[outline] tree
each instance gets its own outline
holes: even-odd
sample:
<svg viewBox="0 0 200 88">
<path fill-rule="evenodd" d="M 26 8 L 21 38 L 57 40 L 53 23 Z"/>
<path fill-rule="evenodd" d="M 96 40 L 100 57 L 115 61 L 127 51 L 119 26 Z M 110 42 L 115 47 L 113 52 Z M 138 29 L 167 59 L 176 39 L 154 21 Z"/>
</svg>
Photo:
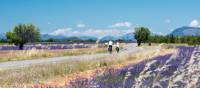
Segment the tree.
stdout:
<svg viewBox="0 0 200 88">
<path fill-rule="evenodd" d="M 144 43 L 147 42 L 150 36 L 150 32 L 148 28 L 142 27 L 138 27 L 140 28 L 136 28 L 135 31 L 135 37 L 137 41 L 138 45 L 139 47 L 143 41 Z"/>
<path fill-rule="evenodd" d="M 175 36 L 174 35 L 170 35 L 169 37 L 170 39 L 170 43 L 175 43 Z"/>
<path fill-rule="evenodd" d="M 14 43 L 15 45 L 19 46 L 19 49 L 22 50 L 23 50 L 24 44 L 28 42 L 35 42 L 39 41 L 40 37 L 40 33 L 38 28 L 35 26 L 31 24 L 18 24 L 20 25 L 16 25 L 11 32 L 7 32 L 6 35 L 7 38 L 10 43 Z"/>
<path fill-rule="evenodd" d="M 7 40 L 5 39 L 0 39 L 0 43 L 7 43 Z"/>
<path fill-rule="evenodd" d="M 55 39 L 51 38 L 47 40 L 45 41 L 47 42 L 55 42 Z"/>
</svg>

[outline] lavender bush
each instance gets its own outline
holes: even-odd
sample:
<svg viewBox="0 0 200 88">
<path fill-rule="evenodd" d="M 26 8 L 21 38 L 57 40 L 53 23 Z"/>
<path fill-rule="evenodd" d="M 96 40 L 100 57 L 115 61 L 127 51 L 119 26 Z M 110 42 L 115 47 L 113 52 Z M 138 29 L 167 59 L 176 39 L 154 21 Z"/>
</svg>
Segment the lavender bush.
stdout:
<svg viewBox="0 0 200 88">
<path fill-rule="evenodd" d="M 199 77 L 200 69 L 200 47 L 179 46 L 177 48 L 179 53 L 175 54 L 170 54 L 156 57 L 150 60 L 143 61 L 137 64 L 133 65 L 126 66 L 121 69 L 114 71 L 110 69 L 106 72 L 91 79 L 82 79 L 80 80 L 78 79 L 71 83 L 70 87 L 74 88 L 173 88 L 193 88 L 200 87 L 200 75 Z"/>
<path fill-rule="evenodd" d="M 73 49 L 86 48 L 90 48 L 90 46 L 88 45 L 65 45 L 58 44 L 54 45 L 26 45 L 24 46 L 24 50 L 30 50 L 34 48 L 35 49 L 47 49 L 51 50 L 58 49 Z M 18 46 L 10 45 L 0 45 L 0 50 L 19 50 L 19 47 Z"/>
</svg>

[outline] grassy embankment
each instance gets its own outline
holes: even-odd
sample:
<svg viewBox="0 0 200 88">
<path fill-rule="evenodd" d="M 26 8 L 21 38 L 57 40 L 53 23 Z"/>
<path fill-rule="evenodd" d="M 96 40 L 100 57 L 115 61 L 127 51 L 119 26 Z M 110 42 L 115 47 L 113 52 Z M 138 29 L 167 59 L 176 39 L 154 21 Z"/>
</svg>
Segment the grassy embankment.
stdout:
<svg viewBox="0 0 200 88">
<path fill-rule="evenodd" d="M 0 45 L 8 45 L 8 43 L 0 43 Z"/>
<path fill-rule="evenodd" d="M 20 51 L 22 50 L 6 51 L 0 51 L 0 62 L 12 61 L 19 60 L 35 59 L 47 58 L 51 57 L 66 56 L 73 56 L 87 54 L 102 53 L 107 52 L 107 49 L 105 48 L 86 48 L 82 49 L 74 49 L 58 50 L 35 50 L 37 49 L 30 50 L 24 50 Z"/>
<path fill-rule="evenodd" d="M 66 62 L 54 63 L 42 65 L 35 65 L 28 67 L 17 69 L 13 69 L 0 71 L 0 84 L 3 87 L 19 88 L 27 86 L 28 84 L 32 84 L 43 83 L 53 80 L 56 78 L 63 78 L 65 79 L 64 83 L 66 80 L 67 76 L 70 75 L 77 76 L 72 74 L 74 74 L 85 71 L 99 68 L 108 67 L 114 65 L 120 64 L 121 65 L 126 65 L 132 63 L 136 63 L 145 59 L 148 59 L 157 55 L 163 54 L 169 53 L 173 50 L 169 49 L 166 50 L 166 49 L 159 51 L 156 49 L 152 50 L 149 50 L 151 51 L 146 50 L 142 52 L 134 53 L 136 54 L 125 53 L 117 55 L 105 56 L 100 58 L 92 57 L 96 59 L 92 60 L 89 60 L 74 61 Z"/>
</svg>

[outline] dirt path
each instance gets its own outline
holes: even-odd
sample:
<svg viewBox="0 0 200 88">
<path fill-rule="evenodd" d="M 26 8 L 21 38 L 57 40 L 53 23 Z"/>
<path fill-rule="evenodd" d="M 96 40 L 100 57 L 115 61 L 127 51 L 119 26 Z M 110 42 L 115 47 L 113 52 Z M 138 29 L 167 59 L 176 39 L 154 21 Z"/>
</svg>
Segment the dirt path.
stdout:
<svg viewBox="0 0 200 88">
<path fill-rule="evenodd" d="M 6 62 L 0 63 L 0 69 L 10 69 L 15 68 L 24 67 L 37 64 L 42 64 L 53 63 L 63 61 L 74 61 L 78 60 L 91 59 L 98 58 L 106 56 L 108 56 L 111 54 L 106 53 L 102 53 L 100 54 L 84 55 L 74 56 L 60 57 L 56 57 L 44 59 L 29 60 L 15 61 Z M 136 47 L 136 44 L 130 44 L 126 45 L 124 49 L 118 54 L 121 55 L 119 54 L 129 53 L 134 53 L 144 50 L 144 49 Z M 115 55 L 116 53 L 115 51 L 112 55 Z"/>
</svg>

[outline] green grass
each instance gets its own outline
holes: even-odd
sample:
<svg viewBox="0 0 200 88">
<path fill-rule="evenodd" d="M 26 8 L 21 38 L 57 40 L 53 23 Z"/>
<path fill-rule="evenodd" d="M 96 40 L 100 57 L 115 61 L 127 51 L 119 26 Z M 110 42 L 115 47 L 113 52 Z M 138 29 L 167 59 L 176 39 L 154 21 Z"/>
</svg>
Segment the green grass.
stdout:
<svg viewBox="0 0 200 88">
<path fill-rule="evenodd" d="M 0 43 L 0 45 L 8 45 L 10 43 Z"/>
</svg>

